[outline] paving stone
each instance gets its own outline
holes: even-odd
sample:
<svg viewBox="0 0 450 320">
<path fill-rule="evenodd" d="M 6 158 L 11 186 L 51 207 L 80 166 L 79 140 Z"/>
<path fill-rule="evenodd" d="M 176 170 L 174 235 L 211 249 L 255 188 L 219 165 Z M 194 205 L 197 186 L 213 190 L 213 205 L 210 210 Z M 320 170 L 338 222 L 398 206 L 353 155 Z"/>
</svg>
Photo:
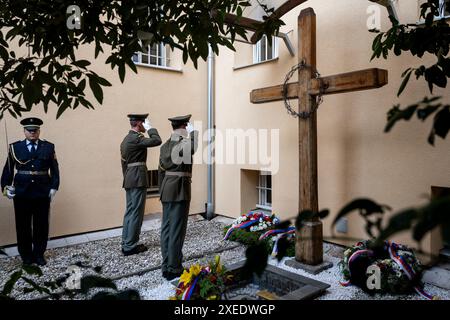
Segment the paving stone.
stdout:
<svg viewBox="0 0 450 320">
<path fill-rule="evenodd" d="M 297 269 L 301 269 L 311 274 L 317 274 L 323 271 L 332 267 L 333 263 L 329 261 L 325 260 L 320 264 L 316 265 L 309 265 L 299 262 L 294 259 L 286 260 L 285 264 L 290 267 Z"/>
</svg>

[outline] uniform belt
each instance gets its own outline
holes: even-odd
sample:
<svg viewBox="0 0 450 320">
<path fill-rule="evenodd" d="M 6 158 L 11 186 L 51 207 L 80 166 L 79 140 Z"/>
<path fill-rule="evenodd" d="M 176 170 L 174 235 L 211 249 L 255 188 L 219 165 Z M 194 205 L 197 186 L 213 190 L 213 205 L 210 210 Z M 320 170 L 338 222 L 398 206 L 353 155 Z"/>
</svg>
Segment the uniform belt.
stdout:
<svg viewBox="0 0 450 320">
<path fill-rule="evenodd" d="M 165 175 L 170 176 L 190 177 L 193 175 L 189 172 L 171 172 L 167 171 L 166 170 Z"/>
<path fill-rule="evenodd" d="M 48 172 L 46 171 L 28 171 L 18 170 L 17 172 L 18 174 L 31 175 L 48 175 Z"/>
<path fill-rule="evenodd" d="M 131 163 L 127 164 L 127 167 L 132 167 L 141 166 L 145 166 L 146 164 L 146 162 L 133 162 L 135 163 Z"/>
</svg>

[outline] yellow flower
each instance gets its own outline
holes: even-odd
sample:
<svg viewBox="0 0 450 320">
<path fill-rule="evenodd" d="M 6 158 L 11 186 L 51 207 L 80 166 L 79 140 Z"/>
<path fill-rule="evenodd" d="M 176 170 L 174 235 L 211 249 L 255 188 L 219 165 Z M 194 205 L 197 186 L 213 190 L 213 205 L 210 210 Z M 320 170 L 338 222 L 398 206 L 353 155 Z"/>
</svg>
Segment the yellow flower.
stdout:
<svg viewBox="0 0 450 320">
<path fill-rule="evenodd" d="M 206 299 L 209 300 L 217 300 L 217 296 L 215 295 L 211 295 L 213 296 L 210 296 Z"/>
<path fill-rule="evenodd" d="M 180 278 L 179 283 L 184 283 L 186 285 L 190 283 L 192 278 L 191 273 L 186 270 L 184 270 L 183 273 Z"/>
<path fill-rule="evenodd" d="M 170 299 L 168 300 L 176 300 L 178 299 L 174 296 L 172 296 L 168 298 Z"/>
<path fill-rule="evenodd" d="M 216 272 L 220 273 L 222 269 L 222 267 L 220 263 L 220 257 L 218 254 L 215 258 L 216 270 Z"/>
<path fill-rule="evenodd" d="M 201 268 L 199 264 L 194 264 L 196 265 L 191 266 L 190 271 L 190 273 L 192 277 L 196 277 L 201 272 Z"/>
</svg>

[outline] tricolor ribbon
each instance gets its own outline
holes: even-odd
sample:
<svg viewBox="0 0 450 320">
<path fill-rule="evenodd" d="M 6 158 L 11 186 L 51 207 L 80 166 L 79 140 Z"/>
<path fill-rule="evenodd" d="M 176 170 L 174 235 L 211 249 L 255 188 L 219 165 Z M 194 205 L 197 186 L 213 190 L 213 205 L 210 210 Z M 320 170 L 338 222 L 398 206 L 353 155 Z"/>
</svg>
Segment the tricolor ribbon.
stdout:
<svg viewBox="0 0 450 320">
<path fill-rule="evenodd" d="M 295 232 L 295 227 L 288 227 L 290 228 L 282 229 L 273 229 L 266 232 L 259 237 L 259 240 L 262 240 L 270 236 L 278 234 L 287 233 L 291 233 Z"/>
<path fill-rule="evenodd" d="M 352 262 L 358 257 L 363 254 L 366 253 L 370 256 L 374 255 L 372 250 L 365 249 L 361 249 L 356 251 L 349 257 L 348 262 L 348 266 Z M 351 281 L 350 280 L 343 282 L 339 281 L 340 285 L 346 287 L 351 285 Z M 360 241 L 357 245 L 359 245 L 358 246 L 362 244 Z M 351 277 L 350 269 L 349 267 L 349 273 Z"/>
<path fill-rule="evenodd" d="M 293 229 L 277 235 L 276 238 L 273 249 L 271 254 L 274 258 L 278 253 L 278 242 L 281 238 L 286 237 L 295 233 L 295 227 L 293 227 Z M 288 229 L 290 229 L 289 227 Z"/>
<path fill-rule="evenodd" d="M 194 280 L 192 284 L 186 289 L 182 296 L 182 300 L 190 300 L 191 297 L 193 292 L 194 292 L 195 286 L 199 278 L 199 276 L 197 276 Z"/>
<path fill-rule="evenodd" d="M 416 274 L 412 267 L 405 261 L 403 257 L 399 256 L 397 252 L 398 248 L 398 245 L 394 243 L 387 241 L 388 251 L 390 255 L 391 259 L 393 259 L 397 264 L 410 280 L 414 280 L 413 279 L 416 275 Z M 438 298 L 427 293 L 419 286 L 415 286 L 414 289 L 417 293 L 426 299 L 430 300 L 434 300 Z"/>
<path fill-rule="evenodd" d="M 234 230 L 238 229 L 242 229 L 254 224 L 258 222 L 259 221 L 255 219 L 255 220 L 246 221 L 241 223 L 237 225 L 232 226 L 230 227 L 225 235 L 223 240 L 227 240 L 228 238 Z"/>
</svg>

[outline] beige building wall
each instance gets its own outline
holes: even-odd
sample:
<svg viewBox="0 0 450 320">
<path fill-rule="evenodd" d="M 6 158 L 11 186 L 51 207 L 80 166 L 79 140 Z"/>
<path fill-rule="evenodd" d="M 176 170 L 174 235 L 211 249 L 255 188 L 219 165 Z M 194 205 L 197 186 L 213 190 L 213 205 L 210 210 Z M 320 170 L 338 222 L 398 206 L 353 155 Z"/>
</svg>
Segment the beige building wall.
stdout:
<svg viewBox="0 0 450 320">
<path fill-rule="evenodd" d="M 389 73 L 389 85 L 375 90 L 327 96 L 318 111 L 319 206 L 330 209 L 332 216 L 324 220 L 324 234 L 329 237 L 331 220 L 341 207 L 356 197 L 368 197 L 392 207 L 395 212 L 405 207 L 422 205 L 430 194 L 431 185 L 450 187 L 450 140 L 437 140 L 435 148 L 426 143 L 432 119 L 423 124 L 416 120 L 398 124 L 390 134 L 383 133 L 387 112 L 393 104 L 400 103 L 404 106 L 422 98 L 429 93 L 423 82 L 412 81 L 400 99 L 395 98 L 403 70 L 412 65 L 419 65 L 425 62 L 404 54 L 400 57 L 390 56 L 388 60 L 375 60 L 370 62 L 372 41 L 375 35 L 367 31 L 366 22 L 369 16 L 366 11 L 373 2 L 356 0 L 311 0 L 285 15 L 282 31 L 288 33 L 297 53 L 297 17 L 302 8 L 313 7 L 317 15 L 317 67 L 322 76 L 375 67 L 387 69 Z M 98 60 L 94 68 L 113 83 L 113 87 L 105 89 L 105 102 L 94 111 L 82 109 L 67 112 L 56 122 L 54 107 L 47 115 L 35 110 L 26 116 L 36 115 L 43 118 L 42 137 L 55 143 L 61 170 L 61 188 L 52 207 L 51 235 L 56 236 L 121 226 L 125 201 L 121 183 L 119 145 L 128 128 L 126 114 L 132 112 L 149 112 L 152 125 L 158 129 L 164 141 L 170 134 L 169 116 L 192 113 L 192 120 L 201 120 L 206 128 L 206 64 L 201 62 L 197 71 L 190 64 L 182 67 L 182 73 L 139 67 L 139 74 L 128 73 L 124 84 L 120 83 L 116 74 Z M 249 102 L 249 92 L 254 89 L 283 83 L 286 73 L 298 62 L 297 56 L 292 57 L 281 40 L 279 46 L 279 58 L 267 63 L 241 68 L 251 62 L 252 48 L 239 42 L 236 53 L 222 47 L 216 60 L 216 128 L 224 134 L 226 129 L 279 129 L 279 171 L 273 173 L 273 211 L 282 218 L 295 217 L 298 209 L 298 121 L 287 114 L 282 102 L 254 105 Z M 228 164 L 223 161 L 215 166 L 215 212 L 233 218 L 250 208 L 257 196 L 255 171 L 262 169 L 262 164 L 243 163 Z M 206 167 L 203 163 L 194 165 L 192 213 L 203 212 L 206 200 Z M 0 244 L 15 243 L 15 238 L 12 203 L 2 196 L 0 200 Z M 416 22 L 418 17 L 417 1 L 397 1 L 402 22 Z M 360 216 L 352 215 L 349 219 L 349 232 L 341 236 L 357 238 L 366 238 Z M 15 119 L 7 118 L 10 142 L 22 138 L 22 130 Z M 150 150 L 148 162 L 149 169 L 157 169 L 158 147 Z M 153 198 L 147 201 L 146 213 L 161 212 L 159 201 Z M 382 9 L 382 29 L 386 30 L 389 26 L 386 10 Z M 448 90 L 435 90 L 448 101 L 450 97 Z M 414 244 L 407 235 L 398 239 L 407 244 Z M 93 50 L 84 49 L 83 54 L 93 59 Z M 428 236 L 423 245 L 424 250 L 431 247 Z M 4 139 L 0 139 L 0 150 L 6 150 Z M 426 63 L 434 61 L 426 56 Z"/>
<path fill-rule="evenodd" d="M 164 143 L 169 138 L 171 131 L 170 123 L 166 118 L 179 115 L 192 114 L 192 121 L 206 121 L 206 63 L 200 63 L 197 71 L 191 64 L 181 67 L 181 58 L 179 53 L 175 52 L 172 57 L 175 69 L 182 68 L 181 72 L 171 71 L 140 66 L 136 75 L 129 68 L 123 85 L 118 78 L 117 69 L 113 71 L 104 64 L 104 57 L 93 62 L 94 70 L 112 83 L 112 87 L 105 88 L 103 105 L 94 104 L 97 108 L 93 111 L 80 107 L 75 110 L 68 110 L 56 121 L 56 108 L 52 106 L 46 115 L 38 105 L 31 113 L 24 114 L 23 117 L 36 116 L 43 119 L 44 124 L 41 128 L 41 137 L 55 143 L 60 168 L 61 184 L 51 209 L 50 237 L 54 237 L 122 226 L 125 203 L 125 193 L 122 187 L 122 176 L 119 147 L 122 140 L 129 130 L 129 122 L 126 115 L 130 113 L 148 113 L 152 126 L 157 128 Z M 0 197 L 0 245 L 16 243 L 13 203 L 5 197 Z M 206 199 L 206 168 L 203 164 L 194 165 L 193 174 L 191 213 L 203 212 Z M 6 116 L 10 142 L 24 139 L 23 129 L 18 120 Z M 150 148 L 147 164 L 149 170 L 158 168 L 159 147 Z M 159 198 L 149 198 L 146 207 L 146 214 L 162 212 Z M 6 158 L 6 145 L 2 120 L 0 144 L 2 167 Z M 79 58 L 94 59 L 94 50 L 90 47 L 81 49 Z M 91 102 L 96 101 L 89 89 L 86 89 Z"/>
<path fill-rule="evenodd" d="M 338 5 L 334 0 L 311 0 L 292 11 L 283 18 L 286 24 L 281 31 L 288 33 L 297 53 L 297 17 L 303 8 L 312 7 L 317 15 L 317 69 L 323 76 L 369 68 L 381 68 L 389 70 L 389 84 L 382 88 L 374 90 L 327 96 L 318 111 L 318 157 L 319 207 L 330 209 L 332 216 L 324 220 L 324 236 L 330 236 L 330 225 L 333 218 L 342 207 L 354 198 L 367 197 L 388 205 L 396 212 L 406 207 L 423 205 L 430 194 L 432 185 L 450 187 L 450 141 L 438 139 L 434 148 L 426 142 L 431 124 L 431 119 L 424 124 L 415 119 L 407 123 L 399 123 L 390 134 L 383 133 L 387 111 L 395 104 L 400 103 L 404 106 L 415 102 L 429 94 L 426 85 L 421 81 L 412 80 L 401 98 L 397 99 L 396 94 L 401 81 L 401 73 L 408 67 L 432 62 L 433 58 L 427 57 L 423 62 L 405 53 L 400 57 L 390 56 L 388 60 L 375 60 L 370 63 L 372 40 L 376 35 L 367 31 L 366 23 L 369 16 L 366 10 L 373 2 L 357 0 L 341 0 Z M 216 120 L 219 131 L 229 128 L 263 128 L 280 130 L 280 169 L 273 177 L 273 212 L 284 218 L 296 216 L 298 208 L 298 123 L 296 119 L 288 115 L 282 102 L 255 104 L 249 103 L 249 93 L 252 89 L 282 84 L 287 73 L 298 62 L 298 58 L 290 55 L 284 43 L 279 41 L 279 59 L 267 63 L 241 68 L 251 60 L 251 45 L 239 43 L 237 52 L 225 51 L 217 58 L 217 96 Z M 241 175 L 241 169 L 258 169 L 258 165 L 218 165 L 216 185 L 217 213 L 237 217 L 248 204 L 245 195 L 249 190 L 248 175 Z M 398 1 L 398 11 L 402 21 L 415 23 L 418 19 L 418 6 L 416 1 Z M 366 238 L 362 218 L 355 214 L 349 216 L 349 232 L 340 236 L 356 238 Z M 382 30 L 387 30 L 389 23 L 386 9 L 381 9 Z M 393 239 L 415 246 L 407 234 Z M 450 97 L 448 90 L 435 90 L 435 94 L 441 94 L 448 101 Z M 430 251 L 429 235 L 423 242 L 423 249 Z M 298 106 L 292 100 L 292 106 Z"/>
</svg>

